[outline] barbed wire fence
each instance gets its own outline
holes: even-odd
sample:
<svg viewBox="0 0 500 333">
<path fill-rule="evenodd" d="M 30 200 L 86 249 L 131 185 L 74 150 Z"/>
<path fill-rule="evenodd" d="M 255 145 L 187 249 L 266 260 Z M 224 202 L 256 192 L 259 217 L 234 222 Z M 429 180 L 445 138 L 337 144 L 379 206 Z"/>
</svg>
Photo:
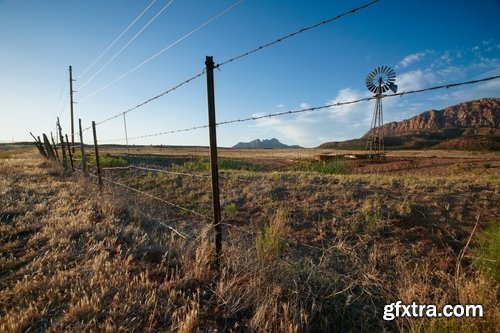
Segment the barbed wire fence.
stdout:
<svg viewBox="0 0 500 333">
<path fill-rule="evenodd" d="M 370 7 L 380 0 L 375 0 L 368 3 L 312 25 L 298 30 L 216 64 L 211 56 L 206 57 L 203 70 L 159 94 L 144 101 L 128 109 L 97 122 L 93 121 L 91 126 L 82 129 L 82 120 L 79 118 L 79 145 L 71 147 L 67 135 L 65 141 L 59 119 L 57 123 L 59 146 L 61 157 L 57 154 L 58 148 L 54 141 L 42 140 L 33 136 L 39 151 L 47 158 L 54 160 L 60 160 L 65 170 L 75 170 L 81 173 L 87 178 L 96 179 L 101 190 L 106 183 L 109 188 L 116 188 L 156 202 L 182 214 L 186 214 L 193 217 L 212 224 L 215 231 L 215 242 L 216 266 L 220 269 L 222 250 L 222 226 L 239 228 L 221 219 L 220 189 L 220 181 L 224 182 L 228 180 L 219 171 L 219 163 L 216 128 L 221 126 L 258 120 L 268 118 L 289 116 L 301 113 L 312 112 L 317 112 L 347 105 L 369 102 L 377 97 L 369 97 L 317 106 L 237 119 L 226 120 L 217 122 L 216 117 L 214 85 L 214 70 L 282 42 L 288 39 Z M 202 76 L 206 76 L 207 82 L 208 112 L 208 123 L 190 127 L 164 131 L 155 133 L 146 133 L 140 136 L 128 137 L 126 115 L 148 104 L 177 90 Z M 172 168 L 172 162 L 169 168 L 148 165 L 147 163 L 130 163 L 132 157 L 128 149 L 129 142 L 140 139 L 149 138 L 183 132 L 187 132 L 208 128 L 210 141 L 209 148 L 209 166 L 198 172 Z M 200 209 L 176 202 L 165 194 L 158 194 L 146 191 L 139 186 L 128 183 L 123 180 L 134 177 L 120 176 L 114 176 L 118 173 L 126 174 L 132 172 L 161 174 L 176 177 L 190 177 L 198 180 L 198 185 L 205 185 L 210 179 L 211 191 L 211 207 Z M 110 139 L 104 141 L 109 142 L 125 141 L 127 148 L 128 165 L 108 165 L 101 166 L 102 156 L 99 155 L 99 141 L 97 137 L 97 126 L 119 118 L 123 118 L 125 138 Z M 500 75 L 472 80 L 447 84 L 381 96 L 381 98 L 388 98 L 468 85 L 499 79 Z M 164 226 L 182 238 L 196 237 L 187 234 L 164 221 L 159 220 Z M 87 153 L 86 149 L 91 146 L 84 143 L 83 133 L 91 129 L 93 136 L 93 149 Z M 73 156 L 70 148 L 80 148 L 80 156 Z M 244 182 L 251 182 L 251 179 L 240 179 Z M 81 167 L 75 166 L 75 161 L 80 163 Z M 245 231 L 255 236 L 255 232 Z"/>
</svg>

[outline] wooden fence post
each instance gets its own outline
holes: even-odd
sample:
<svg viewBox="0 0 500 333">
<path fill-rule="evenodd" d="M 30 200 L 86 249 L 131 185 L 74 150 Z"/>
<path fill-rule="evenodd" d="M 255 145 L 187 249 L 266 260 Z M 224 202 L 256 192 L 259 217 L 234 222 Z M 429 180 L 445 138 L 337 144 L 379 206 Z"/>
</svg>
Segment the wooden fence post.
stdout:
<svg viewBox="0 0 500 333">
<path fill-rule="evenodd" d="M 83 139 L 83 135 L 82 128 L 81 120 L 79 117 L 79 131 L 80 141 L 80 145 L 82 160 L 82 170 L 86 178 L 87 176 L 88 178 L 87 158 L 86 157 Z"/>
<path fill-rule="evenodd" d="M 43 140 L 48 158 L 54 161 L 56 160 L 55 154 L 53 150 L 52 146 L 46 134 L 44 133 L 42 134 Z"/>
<path fill-rule="evenodd" d="M 51 131 L 51 139 L 53 147 L 53 149 L 57 158 L 57 161 L 60 161 L 59 155 L 58 153 L 56 144 L 54 140 L 53 134 Z"/>
<path fill-rule="evenodd" d="M 33 138 L 35 141 L 35 145 L 39 152 L 43 157 L 47 158 L 47 155 L 43 147 L 43 146 L 39 140 L 39 138 L 37 139 L 30 131 L 30 134 Z"/>
<path fill-rule="evenodd" d="M 62 132 L 62 129 L 60 125 L 59 117 L 57 117 L 57 123 L 59 134 L 59 138 L 61 146 L 62 158 L 62 163 L 65 170 L 68 168 L 67 161 L 67 159 L 64 144 L 64 140 Z"/>
<path fill-rule="evenodd" d="M 99 157 L 97 141 L 96 128 L 96 126 L 95 121 L 92 121 L 92 125 L 94 142 L 94 146 L 96 162 L 97 171 L 98 181 L 99 186 L 102 190 L 102 180 L 100 164 Z"/>
<path fill-rule="evenodd" d="M 213 211 L 213 222 L 215 229 L 216 267 L 220 270 L 222 246 L 222 231 L 220 222 L 221 218 L 220 203 L 219 181 L 218 166 L 216 128 L 215 105 L 214 80 L 213 72 L 214 66 L 213 57 L 207 55 L 205 63 L 206 67 L 207 87 L 208 110 L 209 126 L 210 150 L 210 159 L 211 171 L 212 189 Z"/>
<path fill-rule="evenodd" d="M 68 154 L 70 161 L 71 168 L 74 172 L 74 167 L 72 155 L 71 150 L 70 143 L 68 137 L 68 136 L 69 135 L 65 134 L 68 150 Z"/>
</svg>

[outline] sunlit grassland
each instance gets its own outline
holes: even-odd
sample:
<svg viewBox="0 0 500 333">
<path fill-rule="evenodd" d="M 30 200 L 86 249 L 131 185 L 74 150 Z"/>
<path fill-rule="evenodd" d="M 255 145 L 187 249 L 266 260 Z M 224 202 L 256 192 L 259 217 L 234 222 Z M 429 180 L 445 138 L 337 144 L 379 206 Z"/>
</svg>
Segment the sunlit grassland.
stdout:
<svg viewBox="0 0 500 333">
<path fill-rule="evenodd" d="M 7 158 L 0 160 L 0 221 L 1 247 L 0 332 L 22 332 L 30 330 L 115 332 L 119 331 L 190 332 L 213 330 L 243 332 L 378 332 L 382 331 L 427 332 L 496 332 L 500 321 L 498 281 L 494 279 L 498 264 L 497 251 L 500 181 L 496 175 L 482 175 L 479 170 L 461 169 L 446 176 L 357 174 L 344 165 L 341 173 L 315 169 L 315 163 L 297 163 L 298 168 L 270 172 L 259 170 L 258 165 L 234 155 L 221 158 L 221 187 L 223 242 L 222 272 L 214 270 L 214 233 L 209 221 L 113 186 L 105 186 L 102 192 L 78 173 L 64 172 L 60 166 L 34 157 Z M 104 171 L 107 177 L 209 216 L 211 212 L 210 180 L 206 160 L 188 157 L 163 166 L 179 172 L 194 173 L 193 177 L 137 170 Z M 382 320 L 383 306 L 397 300 L 427 304 L 483 304 L 485 318 L 437 319 L 400 318 L 388 323 Z M 460 256 L 477 222 L 477 229 L 465 254 Z"/>
</svg>

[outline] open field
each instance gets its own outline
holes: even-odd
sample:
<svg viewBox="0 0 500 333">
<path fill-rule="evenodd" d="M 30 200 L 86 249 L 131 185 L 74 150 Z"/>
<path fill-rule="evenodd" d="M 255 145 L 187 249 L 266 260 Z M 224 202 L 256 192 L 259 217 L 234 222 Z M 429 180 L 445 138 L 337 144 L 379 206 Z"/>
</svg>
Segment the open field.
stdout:
<svg viewBox="0 0 500 333">
<path fill-rule="evenodd" d="M 360 161 L 335 161 L 331 166 L 314 161 L 314 156 L 329 150 L 220 150 L 223 244 L 222 273 L 214 270 L 213 229 L 203 215 L 211 216 L 211 193 L 206 160 L 207 148 L 131 148 L 129 157 L 125 148 L 103 147 L 101 155 L 109 154 L 108 164 L 123 156 L 123 166 L 137 165 L 174 172 L 178 174 L 131 168 L 104 170 L 104 176 L 108 179 L 181 206 L 201 215 L 195 215 L 109 183 L 100 192 L 93 180 L 85 180 L 80 173 L 65 172 L 58 164 L 45 161 L 30 152 L 23 151 L 0 158 L 0 268 L 0 332 L 49 331 L 130 332 L 384 332 L 497 332 L 500 324 L 498 245 L 500 213 L 500 159 L 498 153 L 447 151 L 389 152 L 387 160 L 379 163 Z M 396 318 L 391 321 L 383 321 L 384 306 L 398 300 L 408 304 L 481 304 L 484 309 L 484 318 Z"/>
<path fill-rule="evenodd" d="M 411 173 L 420 173 L 448 175 L 450 171 L 454 166 L 467 168 L 471 170 L 478 169 L 483 173 L 492 174 L 498 174 L 500 166 L 500 153 L 496 152 L 450 150 L 446 151 L 434 150 L 419 150 L 413 151 L 399 150 L 387 152 L 387 160 L 382 163 L 369 163 L 365 161 L 350 161 L 351 173 L 361 174 L 368 173 L 400 174 Z M 219 148 L 218 154 L 220 158 L 247 160 L 259 165 L 266 171 L 284 171 L 292 169 L 296 165 L 313 160 L 320 155 L 339 155 L 360 153 L 360 151 L 354 151 L 323 149 L 241 149 Z M 137 147 L 131 146 L 130 148 L 113 146 L 103 146 L 100 151 L 104 154 L 110 154 L 114 156 L 123 156 L 127 155 L 151 159 L 156 156 L 169 157 L 182 161 L 194 160 L 205 157 L 209 157 L 208 147 L 189 147 L 185 148 L 165 147 L 151 147 L 143 146 Z"/>
</svg>

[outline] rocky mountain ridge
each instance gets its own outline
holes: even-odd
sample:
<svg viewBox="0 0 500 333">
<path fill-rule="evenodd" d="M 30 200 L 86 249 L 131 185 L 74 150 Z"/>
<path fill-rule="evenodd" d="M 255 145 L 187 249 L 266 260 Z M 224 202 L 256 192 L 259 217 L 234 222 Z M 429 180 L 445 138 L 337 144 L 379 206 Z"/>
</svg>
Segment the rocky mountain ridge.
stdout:
<svg viewBox="0 0 500 333">
<path fill-rule="evenodd" d="M 479 100 L 468 101 L 439 110 L 430 110 L 408 119 L 383 125 L 385 146 L 389 149 L 411 149 L 428 148 L 451 149 L 484 150 L 500 150 L 500 98 L 484 98 Z M 351 149 L 364 149 L 366 145 L 366 139 L 370 133 L 369 130 L 362 138 L 339 142 L 328 142 L 318 146 L 322 148 Z"/>
<path fill-rule="evenodd" d="M 398 122 L 394 122 L 388 123 L 383 126 L 385 136 L 396 136 L 420 133 L 421 132 L 437 132 L 442 130 L 451 129 L 487 128 L 496 129 L 500 128 L 500 98 L 484 98 L 479 100 L 470 101 L 448 107 L 442 110 L 429 110 L 409 119 Z M 364 137 L 370 133 L 368 132 Z"/>
</svg>

